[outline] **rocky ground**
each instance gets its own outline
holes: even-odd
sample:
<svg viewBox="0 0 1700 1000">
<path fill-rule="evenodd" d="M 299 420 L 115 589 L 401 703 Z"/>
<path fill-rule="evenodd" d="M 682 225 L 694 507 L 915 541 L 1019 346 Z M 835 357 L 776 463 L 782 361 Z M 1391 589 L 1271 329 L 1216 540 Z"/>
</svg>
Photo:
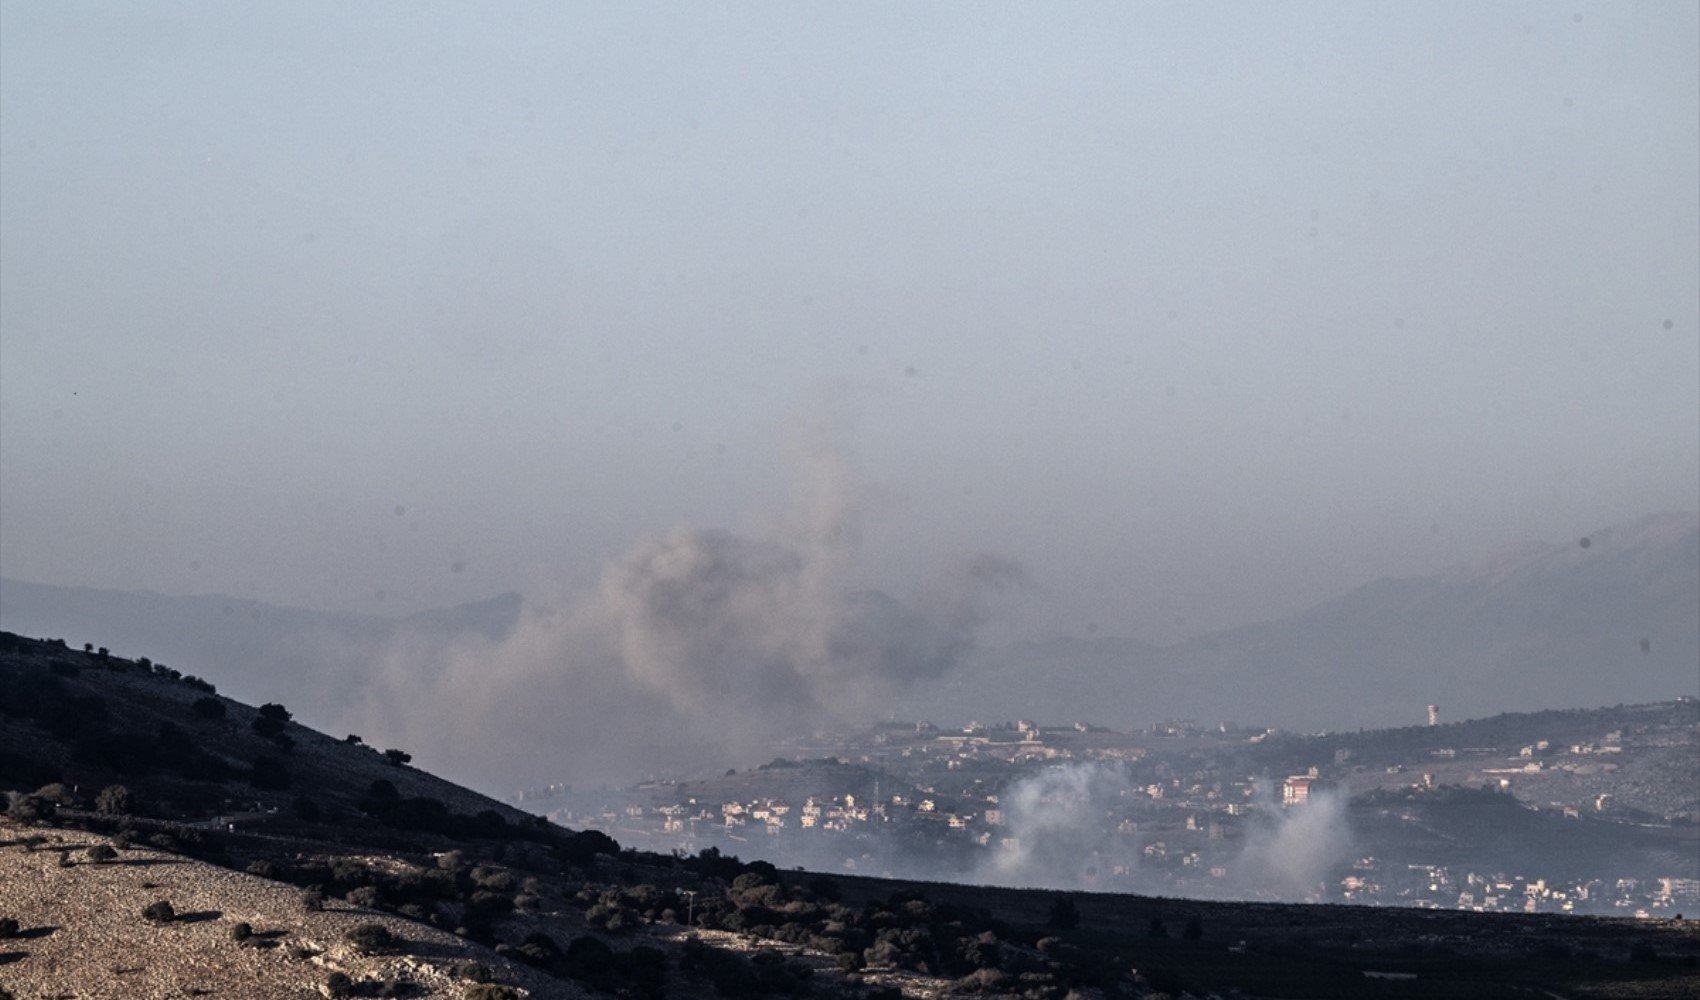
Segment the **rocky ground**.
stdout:
<svg viewBox="0 0 1700 1000">
<path fill-rule="evenodd" d="M 321 911 L 307 908 L 297 887 L 144 848 L 119 850 L 114 861 L 91 860 L 88 849 L 114 842 L 94 834 L 0 823 L 0 918 L 18 921 L 18 933 L 0 941 L 0 984 L 20 1000 L 143 1000 L 202 996 L 289 1000 L 328 996 L 331 974 L 339 972 L 374 992 L 393 980 L 400 996 L 461 999 L 472 981 L 456 971 L 481 964 L 497 979 L 534 998 L 576 998 L 590 994 L 495 955 L 492 951 L 416 922 L 330 900 Z M 366 922 L 382 925 L 401 941 L 390 954 L 360 954 L 345 937 L 351 929 Z M 159 924 L 143 918 L 143 909 L 161 899 L 170 902 L 178 917 Z M 240 943 L 232 935 L 238 923 L 248 923 L 254 934 Z"/>
</svg>

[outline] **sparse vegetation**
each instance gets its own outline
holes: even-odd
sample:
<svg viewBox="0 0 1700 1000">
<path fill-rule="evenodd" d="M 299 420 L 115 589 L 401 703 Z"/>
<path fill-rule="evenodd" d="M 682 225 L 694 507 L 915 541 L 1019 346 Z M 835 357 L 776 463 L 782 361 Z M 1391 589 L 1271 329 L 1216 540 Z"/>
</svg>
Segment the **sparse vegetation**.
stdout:
<svg viewBox="0 0 1700 1000">
<path fill-rule="evenodd" d="M 104 844 L 98 844 L 89 847 L 86 852 L 87 859 L 95 863 L 103 863 L 111 861 L 118 857 L 118 852 L 111 846 Z"/>
<path fill-rule="evenodd" d="M 128 788 L 123 785 L 114 784 L 102 788 L 96 798 L 96 811 L 104 815 L 115 816 L 123 816 L 130 815 L 134 808 L 133 798 Z"/>
<path fill-rule="evenodd" d="M 143 918 L 152 923 L 168 923 L 176 919 L 177 914 L 171 903 L 165 900 L 158 900 L 146 906 L 142 912 Z"/>
<path fill-rule="evenodd" d="M 380 923 L 362 923 L 349 930 L 345 935 L 345 939 L 356 952 L 362 954 L 373 954 L 386 952 L 395 948 L 398 942 L 393 933 Z"/>
</svg>

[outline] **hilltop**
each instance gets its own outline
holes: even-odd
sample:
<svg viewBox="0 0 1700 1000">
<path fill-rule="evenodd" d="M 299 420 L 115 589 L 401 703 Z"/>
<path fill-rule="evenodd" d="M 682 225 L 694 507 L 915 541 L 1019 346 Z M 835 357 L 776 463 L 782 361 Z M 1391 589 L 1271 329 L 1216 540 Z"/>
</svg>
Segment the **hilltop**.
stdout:
<svg viewBox="0 0 1700 1000">
<path fill-rule="evenodd" d="M 262 997 L 369 995 L 436 997 L 835 997 L 985 995 L 1051 1000 L 1215 993 L 1241 997 L 1525 996 L 1534 988 L 1570 997 L 1679 997 L 1700 988 L 1700 936 L 1692 923 L 1205 902 L 1106 894 L 1064 894 L 788 872 L 706 851 L 691 857 L 626 851 L 605 835 L 560 828 L 410 767 L 404 756 L 301 727 L 283 706 L 251 706 L 217 695 L 209 682 L 137 659 L 0 633 L 0 788 L 9 789 L 0 840 L 0 951 L 0 983 L 16 997 L 231 995 Z"/>
</svg>

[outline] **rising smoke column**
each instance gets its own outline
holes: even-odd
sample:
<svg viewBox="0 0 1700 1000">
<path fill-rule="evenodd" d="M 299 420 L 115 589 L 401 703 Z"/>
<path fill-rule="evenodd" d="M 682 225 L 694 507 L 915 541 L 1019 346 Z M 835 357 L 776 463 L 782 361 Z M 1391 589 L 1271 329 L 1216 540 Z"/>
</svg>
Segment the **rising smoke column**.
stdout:
<svg viewBox="0 0 1700 1000">
<path fill-rule="evenodd" d="M 1258 790 L 1258 809 L 1236 862 L 1230 867 L 1230 891 L 1242 896 L 1298 902 L 1326 896 L 1325 880 L 1334 868 L 1350 858 L 1354 842 L 1344 793 L 1315 790 L 1303 804 L 1285 808 L 1273 801 L 1266 785 Z"/>
<path fill-rule="evenodd" d="M 861 516 L 854 475 L 828 434 L 805 433 L 792 455 L 799 476 L 790 506 L 764 531 L 680 527 L 640 542 L 606 565 L 595 588 L 558 599 L 552 612 L 529 607 L 512 634 L 497 641 L 474 636 L 448 645 L 400 638 L 383 654 L 374 682 L 350 707 L 351 724 L 368 726 L 415 749 L 424 763 L 475 782 L 633 778 L 654 767 L 697 770 L 764 751 L 775 740 L 833 723 L 864 720 L 912 682 L 947 672 L 970 646 L 991 596 L 1024 585 L 1024 573 L 1007 559 L 978 553 L 952 560 L 907 602 L 859 585 L 855 575 Z"/>
<path fill-rule="evenodd" d="M 1117 850 L 1114 813 L 1122 796 L 1131 786 L 1125 769 L 1096 761 L 1049 766 L 1004 788 L 999 800 L 1010 845 L 995 845 L 992 855 L 974 876 L 975 881 L 1011 886 L 1068 890 L 1095 888 L 1102 874 L 1111 864 L 1132 864 L 1130 849 Z"/>
</svg>

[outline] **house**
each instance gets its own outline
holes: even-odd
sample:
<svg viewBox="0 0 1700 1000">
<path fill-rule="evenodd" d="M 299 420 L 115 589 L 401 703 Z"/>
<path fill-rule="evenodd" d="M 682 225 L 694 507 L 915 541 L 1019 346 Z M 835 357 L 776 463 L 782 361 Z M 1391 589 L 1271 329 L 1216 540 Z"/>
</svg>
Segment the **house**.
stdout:
<svg viewBox="0 0 1700 1000">
<path fill-rule="evenodd" d="M 1282 784 L 1282 800 L 1284 805 L 1294 805 L 1306 803 L 1309 798 L 1316 780 L 1315 776 L 1305 775 L 1288 777 Z"/>
</svg>

